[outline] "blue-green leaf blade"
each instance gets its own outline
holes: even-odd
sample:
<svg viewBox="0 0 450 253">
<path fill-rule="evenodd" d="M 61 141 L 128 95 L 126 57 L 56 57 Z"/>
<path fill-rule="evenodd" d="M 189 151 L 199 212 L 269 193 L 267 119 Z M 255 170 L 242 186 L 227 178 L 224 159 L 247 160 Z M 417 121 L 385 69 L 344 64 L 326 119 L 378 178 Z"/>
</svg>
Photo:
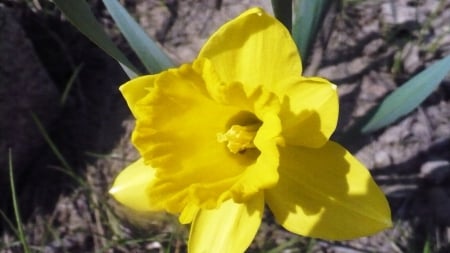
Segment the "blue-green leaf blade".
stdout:
<svg viewBox="0 0 450 253">
<path fill-rule="evenodd" d="M 125 65 L 119 62 L 118 62 L 121 67 L 125 73 L 129 78 L 130 79 L 136 78 L 139 74 L 134 71 L 133 70 L 129 68 Z"/>
<path fill-rule="evenodd" d="M 292 28 L 292 0 L 272 0 L 272 6 L 275 17 L 282 23 L 284 24 L 287 29 L 291 32 Z"/>
<path fill-rule="evenodd" d="M 292 30 L 292 34 L 304 63 L 310 54 L 311 48 L 321 24 L 324 17 L 329 7 L 333 0 L 294 0 L 294 20 Z"/>
<path fill-rule="evenodd" d="M 361 131 L 364 133 L 372 132 L 388 125 L 394 122 L 398 119 L 414 110 L 418 106 L 434 91 L 450 71 L 450 55 L 449 55 L 435 63 L 412 78 L 386 97 L 381 103 L 370 120 L 363 127 Z"/>
<path fill-rule="evenodd" d="M 137 72 L 136 69 L 121 51 L 117 47 L 108 36 L 99 23 L 98 23 L 89 6 L 85 0 L 54 0 L 55 4 L 72 24 L 82 33 L 94 43 L 104 51 L 119 62 L 127 67 L 134 72 Z"/>
<path fill-rule="evenodd" d="M 103 0 L 103 2 L 122 33 L 148 71 L 152 73 L 157 73 L 174 66 L 173 62 L 171 60 L 157 44 L 156 42 L 151 39 L 139 25 L 130 15 L 124 7 L 116 0 Z"/>
</svg>

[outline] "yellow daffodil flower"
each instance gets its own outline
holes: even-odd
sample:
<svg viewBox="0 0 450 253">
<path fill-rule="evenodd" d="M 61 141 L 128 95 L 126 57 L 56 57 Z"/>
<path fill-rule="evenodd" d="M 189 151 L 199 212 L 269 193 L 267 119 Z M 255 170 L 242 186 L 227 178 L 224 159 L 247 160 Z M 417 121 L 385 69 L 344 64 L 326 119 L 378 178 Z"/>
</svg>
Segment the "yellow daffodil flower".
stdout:
<svg viewBox="0 0 450 253">
<path fill-rule="evenodd" d="M 165 211 L 178 215 L 181 223 L 192 223 L 188 247 L 190 253 L 213 252 L 243 253 L 254 238 L 262 219 L 265 203 L 278 223 L 291 232 L 301 235 L 334 240 L 354 238 L 375 233 L 391 225 L 390 211 L 386 198 L 374 182 L 366 168 L 343 147 L 328 139 L 336 127 L 338 115 L 338 98 L 335 85 L 322 78 L 301 76 L 302 69 L 301 60 L 291 36 L 282 24 L 259 8 L 253 8 L 227 23 L 209 38 L 194 62 L 153 75 L 142 76 L 126 83 L 120 88 L 136 120 L 132 140 L 142 157 L 119 174 L 110 192 L 122 204 L 139 211 Z"/>
</svg>

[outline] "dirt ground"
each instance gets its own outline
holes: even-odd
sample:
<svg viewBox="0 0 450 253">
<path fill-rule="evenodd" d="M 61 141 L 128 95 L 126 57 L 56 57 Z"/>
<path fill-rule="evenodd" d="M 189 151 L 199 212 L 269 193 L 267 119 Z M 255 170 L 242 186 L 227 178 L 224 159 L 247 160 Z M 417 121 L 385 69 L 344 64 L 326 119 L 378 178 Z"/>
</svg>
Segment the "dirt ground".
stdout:
<svg viewBox="0 0 450 253">
<path fill-rule="evenodd" d="M 29 92 L 10 88 L 22 103 L 6 102 L 0 98 L 2 118 L 17 115 L 9 124 L 0 123 L 0 152 L 7 152 L 5 141 L 12 142 L 16 186 L 27 239 L 33 252 L 184 252 L 188 229 L 177 224 L 175 218 L 162 214 L 135 214 L 118 205 L 108 196 L 107 191 L 115 175 L 138 156 L 129 140 L 134 121 L 117 89 L 126 79 L 119 66 L 74 29 L 49 1 L 0 0 L 0 10 L 6 10 L 17 22 L 37 62 L 16 58 L 18 68 L 33 69 L 31 64 L 51 79 L 44 81 L 52 92 L 39 93 L 39 84 Z M 435 61 L 450 54 L 450 0 L 342 0 L 332 5 L 308 61 L 304 63 L 306 75 L 320 75 L 338 84 L 341 102 L 339 126 L 333 138 L 349 148 L 363 162 L 386 193 L 392 208 L 394 227 L 371 237 L 342 242 L 315 240 L 292 235 L 274 223 L 270 213 L 266 213 L 263 225 L 248 252 L 313 252 L 342 253 L 371 252 L 450 252 L 450 75 L 446 78 L 436 91 L 412 113 L 387 128 L 365 135 L 352 132 L 353 125 L 390 92 Z M 124 4 L 151 36 L 157 39 L 174 60 L 180 63 L 194 59 L 204 40 L 220 25 L 249 7 L 258 5 L 270 11 L 270 1 L 262 0 L 164 0 L 123 0 Z M 16 232 L 10 194 L 6 185 L 8 172 L 0 170 L 0 211 L 0 252 L 22 252 Z M 116 29 L 100 0 L 90 0 L 93 11 L 117 44 L 136 62 L 136 58 Z M 28 112 L 36 103 L 51 108 L 36 112 L 46 131 L 40 130 Z M 64 103 L 59 102 L 70 78 L 79 65 L 80 69 Z M 0 78 L 0 95 L 3 90 L 9 84 Z M 0 35 L 6 19 L 0 14 Z M 0 66 L 0 74 L 9 73 L 7 68 Z M 1 158 L 0 166 L 5 167 L 7 159 Z M 17 132 L 26 138 L 12 138 Z"/>
</svg>

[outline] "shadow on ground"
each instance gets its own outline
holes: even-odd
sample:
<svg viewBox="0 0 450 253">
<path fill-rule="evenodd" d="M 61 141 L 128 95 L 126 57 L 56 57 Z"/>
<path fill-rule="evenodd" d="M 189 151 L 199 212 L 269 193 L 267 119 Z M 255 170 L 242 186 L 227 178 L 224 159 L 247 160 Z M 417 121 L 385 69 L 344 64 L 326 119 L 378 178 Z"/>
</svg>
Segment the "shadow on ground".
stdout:
<svg viewBox="0 0 450 253">
<path fill-rule="evenodd" d="M 62 193 L 74 190 L 79 184 L 65 172 L 72 170 L 77 177 L 84 178 L 85 169 L 87 165 L 95 162 L 97 158 L 109 154 L 124 134 L 122 123 L 130 115 L 125 103 L 118 91 L 119 85 L 128 80 L 118 64 L 89 41 L 67 22 L 61 22 L 60 17 L 38 13 L 34 13 L 25 8 L 16 8 L 15 13 L 37 53 L 38 57 L 54 84 L 61 98 L 76 67 L 81 69 L 71 86 L 65 104 L 55 103 L 57 116 L 43 122 L 45 130 L 62 156 L 70 167 L 66 168 L 48 142 L 44 140 L 42 132 L 36 131 L 27 141 L 39 140 L 40 146 L 34 149 L 32 154 L 26 157 L 13 157 L 13 160 L 26 161 L 20 163 L 23 167 L 15 168 L 16 188 L 22 214 L 25 219 L 36 212 L 43 213 L 50 213 L 54 210 L 56 201 Z M 0 207 L 13 219 L 10 192 L 1 192 L 2 203 L 9 203 Z M 36 123 L 32 120 L 30 114 L 23 114 L 21 120 L 28 123 L 27 127 L 37 127 Z M 8 129 L 12 132 L 2 134 L 9 135 L 14 135 L 17 129 Z M 25 97 L 18 97 L 23 100 L 32 99 Z M 42 115 L 46 112 L 39 112 L 38 119 Z M 7 177 L 2 171 L 2 177 Z M 23 68 L 29 68 L 26 64 Z"/>
</svg>

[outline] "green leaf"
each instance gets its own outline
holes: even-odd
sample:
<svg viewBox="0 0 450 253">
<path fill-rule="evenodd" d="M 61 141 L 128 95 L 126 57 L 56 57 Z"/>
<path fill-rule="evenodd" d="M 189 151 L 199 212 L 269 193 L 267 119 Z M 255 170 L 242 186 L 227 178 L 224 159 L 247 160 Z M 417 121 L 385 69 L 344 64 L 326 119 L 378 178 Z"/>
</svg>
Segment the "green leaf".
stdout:
<svg viewBox="0 0 450 253">
<path fill-rule="evenodd" d="M 129 78 L 130 79 L 136 78 L 138 75 L 139 74 L 130 69 L 125 65 L 119 62 L 118 62 L 121 67 L 126 74 Z"/>
<path fill-rule="evenodd" d="M 291 32 L 292 28 L 292 0 L 272 0 L 272 5 L 275 16 L 280 22 L 284 24 L 287 29 Z"/>
<path fill-rule="evenodd" d="M 450 54 L 443 59 L 440 60 L 424 70 L 405 83 L 385 98 L 375 111 L 374 115 L 370 119 L 364 126 L 361 131 L 365 133 L 371 132 L 377 130 L 394 122 L 401 117 L 411 112 L 433 92 L 450 71 Z"/>
<path fill-rule="evenodd" d="M 102 27 L 97 21 L 92 12 L 88 4 L 83 0 L 54 0 L 55 4 L 72 24 L 82 33 L 94 43 L 108 54 L 119 62 L 126 66 L 134 72 L 137 72 L 136 69 L 120 50 L 115 45 L 105 32 Z"/>
<path fill-rule="evenodd" d="M 292 31 L 293 38 L 296 43 L 301 56 L 305 63 L 310 54 L 310 50 L 327 11 L 328 11 L 329 7 L 333 0 L 294 0 L 294 21 Z"/>
<path fill-rule="evenodd" d="M 174 66 L 171 60 L 161 49 L 145 32 L 139 25 L 130 15 L 124 7 L 116 0 L 103 0 L 103 2 L 119 28 L 133 49 L 148 71 L 152 73 L 157 73 Z"/>
</svg>

